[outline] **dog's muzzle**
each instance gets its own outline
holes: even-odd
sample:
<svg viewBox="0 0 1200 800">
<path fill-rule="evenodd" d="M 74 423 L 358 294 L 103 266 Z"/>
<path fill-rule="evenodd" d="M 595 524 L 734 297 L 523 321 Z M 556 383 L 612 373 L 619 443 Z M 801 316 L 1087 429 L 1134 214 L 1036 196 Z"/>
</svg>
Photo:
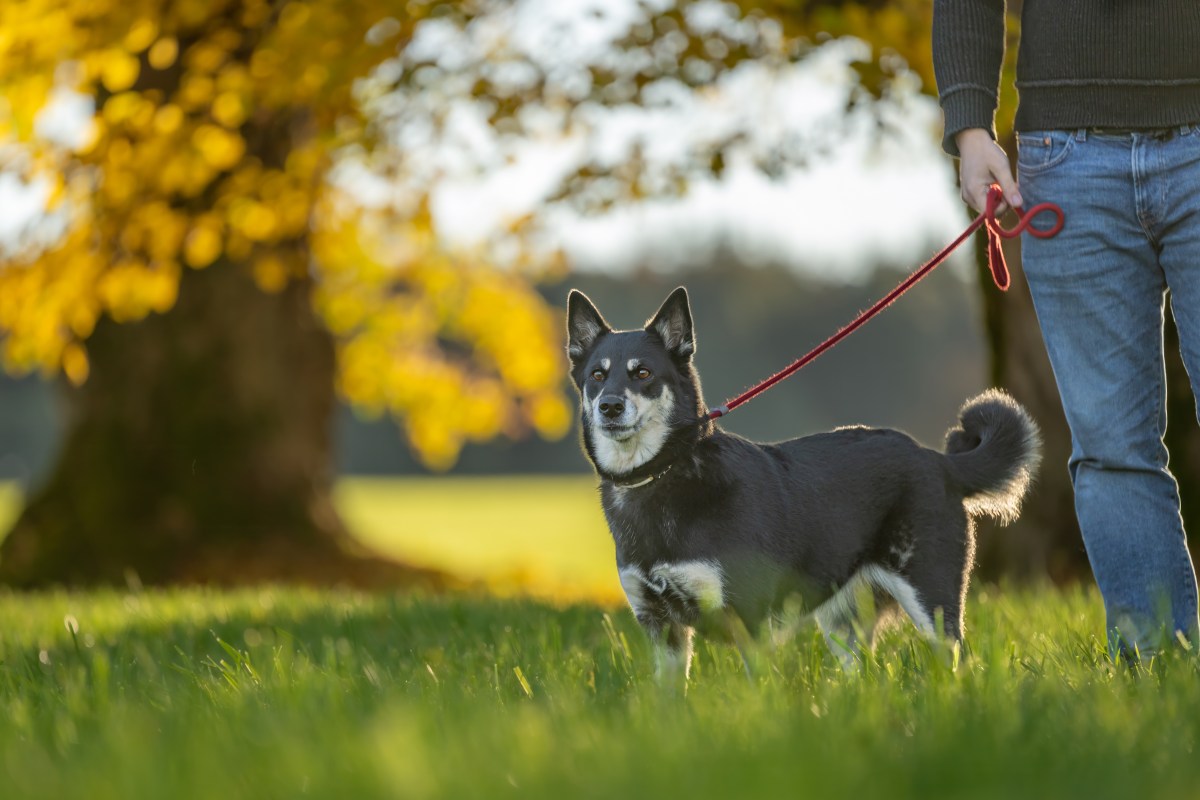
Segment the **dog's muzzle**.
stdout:
<svg viewBox="0 0 1200 800">
<path fill-rule="evenodd" d="M 600 414 L 606 419 L 615 421 L 623 415 L 626 407 L 624 399 L 616 395 L 606 395 L 599 398 L 596 407 Z"/>
<path fill-rule="evenodd" d="M 608 394 L 597 398 L 593 404 L 593 423 L 596 429 L 607 438 L 618 441 L 624 441 L 637 433 L 636 409 L 626 399 L 618 395 Z"/>
</svg>

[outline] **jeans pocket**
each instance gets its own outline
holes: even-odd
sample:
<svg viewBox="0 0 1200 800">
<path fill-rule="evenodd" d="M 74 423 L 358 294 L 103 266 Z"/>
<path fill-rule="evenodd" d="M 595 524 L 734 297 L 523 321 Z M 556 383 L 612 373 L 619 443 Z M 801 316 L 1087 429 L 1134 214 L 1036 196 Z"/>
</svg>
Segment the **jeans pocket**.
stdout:
<svg viewBox="0 0 1200 800">
<path fill-rule="evenodd" d="M 1020 174 L 1033 175 L 1043 173 L 1059 165 L 1070 155 L 1075 145 L 1075 139 L 1072 132 L 1057 130 L 1049 131 L 1032 131 L 1018 133 L 1018 170 Z"/>
</svg>

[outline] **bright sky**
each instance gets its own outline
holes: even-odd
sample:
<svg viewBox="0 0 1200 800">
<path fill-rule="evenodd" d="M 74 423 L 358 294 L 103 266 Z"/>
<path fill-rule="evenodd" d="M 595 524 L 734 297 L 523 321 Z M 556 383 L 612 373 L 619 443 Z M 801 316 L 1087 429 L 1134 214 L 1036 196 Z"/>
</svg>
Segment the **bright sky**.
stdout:
<svg viewBox="0 0 1200 800">
<path fill-rule="evenodd" d="M 616 272 L 641 267 L 673 272 L 704 261 L 715 249 L 730 250 L 749 263 L 777 262 L 837 280 L 854 280 L 880 264 L 918 263 L 960 232 L 968 219 L 955 187 L 952 163 L 939 150 L 941 115 L 934 100 L 921 94 L 915 74 L 897 78 L 887 99 L 846 117 L 845 107 L 858 82 L 850 62 L 870 58 L 869 47 L 853 39 L 828 42 L 797 62 L 745 61 L 697 91 L 674 78 L 658 79 L 642 90 L 639 104 L 588 101 L 594 68 L 636 75 L 646 60 L 660 59 L 671 37 L 661 37 L 650 47 L 621 49 L 613 45 L 646 21 L 651 7 L 670 7 L 669 0 L 520 0 L 463 27 L 442 19 L 420 25 L 407 50 L 379 71 L 392 83 L 407 75 L 400 89 L 369 103 L 376 117 L 387 125 L 399 150 L 413 154 L 399 169 L 416 193 L 428 191 L 437 226 L 445 240 L 470 246 L 497 239 L 513 221 L 538 211 L 537 242 L 564 251 L 577 269 Z M 646 183 L 687 175 L 687 194 L 629 203 L 544 204 L 582 164 L 605 169 L 627 162 L 634 153 L 641 155 Z M 731 3 L 701 2 L 688 5 L 684 19 L 695 35 L 739 42 L 780 36 L 773 22 L 738 19 Z M 474 90 L 484 80 L 500 95 L 532 85 L 541 74 L 546 92 L 582 102 L 578 105 L 548 102 L 522 113 L 520 134 L 501 133 L 487 123 L 491 101 Z M 375 185 L 356 168 L 354 181 L 369 202 L 405 203 L 405 185 Z M 724 151 L 726 168 L 719 180 L 709 173 L 707 155 L 715 144 L 733 141 Z M 761 166 L 779 152 L 789 163 L 769 175 Z M 603 198 L 618 191 L 598 179 L 586 190 Z"/>
</svg>

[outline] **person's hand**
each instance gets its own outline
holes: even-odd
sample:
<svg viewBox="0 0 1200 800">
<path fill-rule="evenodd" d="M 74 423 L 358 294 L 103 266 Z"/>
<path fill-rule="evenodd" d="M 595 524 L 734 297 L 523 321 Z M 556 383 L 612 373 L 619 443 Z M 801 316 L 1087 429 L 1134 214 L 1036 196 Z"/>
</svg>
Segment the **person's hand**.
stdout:
<svg viewBox="0 0 1200 800">
<path fill-rule="evenodd" d="M 981 128 L 970 128 L 957 133 L 954 139 L 960 154 L 960 183 L 962 199 L 977 212 L 981 213 L 985 210 L 988 191 L 992 184 L 999 184 L 1006 202 L 997 207 L 997 215 L 1004 213 L 1010 207 L 1021 207 L 1023 203 L 1005 151 L 995 142 L 987 131 Z"/>
</svg>

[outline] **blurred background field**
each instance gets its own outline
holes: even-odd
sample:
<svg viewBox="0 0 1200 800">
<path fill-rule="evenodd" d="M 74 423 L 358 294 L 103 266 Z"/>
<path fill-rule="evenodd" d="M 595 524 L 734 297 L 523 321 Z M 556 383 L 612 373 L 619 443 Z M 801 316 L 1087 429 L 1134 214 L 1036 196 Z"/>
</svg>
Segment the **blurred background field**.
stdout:
<svg viewBox="0 0 1200 800">
<path fill-rule="evenodd" d="M 500 596 L 523 595 L 557 603 L 590 602 L 612 607 L 624 601 L 616 576 L 613 545 L 599 507 L 595 479 L 588 475 L 422 478 L 349 478 L 338 481 L 334 499 L 356 539 L 367 548 L 414 565 L 444 571 L 458 578 L 466 588 L 482 589 Z M 0 481 L 0 530 L 5 530 L 18 515 L 23 495 L 17 483 Z"/>
<path fill-rule="evenodd" d="M 479 581 L 497 595 L 524 595 L 556 602 L 592 602 L 613 607 L 624 601 L 616 575 L 614 546 L 599 507 L 596 480 L 590 476 L 403 478 L 356 478 L 339 481 L 334 497 L 350 528 L 363 543 L 381 553 L 419 565 L 444 570 L 467 581 Z"/>
</svg>

